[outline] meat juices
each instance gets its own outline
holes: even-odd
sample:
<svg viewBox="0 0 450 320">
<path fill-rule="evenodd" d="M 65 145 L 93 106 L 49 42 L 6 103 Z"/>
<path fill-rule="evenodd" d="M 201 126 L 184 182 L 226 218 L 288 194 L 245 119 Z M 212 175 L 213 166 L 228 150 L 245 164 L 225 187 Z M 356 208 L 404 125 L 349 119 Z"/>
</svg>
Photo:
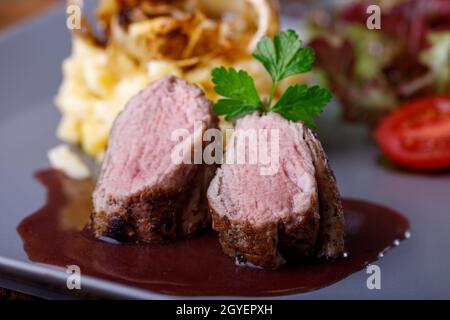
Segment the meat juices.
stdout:
<svg viewBox="0 0 450 320">
<path fill-rule="evenodd" d="M 284 252 L 292 251 L 307 256 L 315 255 L 330 258 L 336 258 L 343 254 L 344 217 L 340 197 L 332 174 L 320 143 L 313 134 L 304 124 L 289 122 L 273 112 L 263 116 L 252 114 L 238 120 L 236 124 L 236 129 L 227 146 L 227 152 L 236 152 L 234 142 L 242 132 L 238 129 L 279 129 L 279 170 L 273 175 L 260 175 L 261 164 L 223 164 L 210 184 L 207 195 L 212 214 L 213 228 L 219 232 L 221 245 L 225 253 L 236 258 L 236 263 L 274 269 L 285 263 Z"/>
<path fill-rule="evenodd" d="M 279 296 L 307 292 L 328 286 L 349 276 L 381 258 L 388 250 L 397 246 L 399 241 L 409 237 L 410 227 L 407 219 L 399 213 L 385 207 L 363 201 L 343 199 L 346 224 L 346 250 L 350 254 L 345 258 L 339 259 L 331 263 L 325 259 L 316 259 L 307 263 L 296 261 L 276 270 L 259 270 L 235 266 L 221 250 L 215 232 L 206 232 L 194 237 L 166 245 L 149 244 L 117 245 L 95 239 L 88 230 L 82 230 L 91 210 L 91 181 L 71 179 L 57 170 L 38 171 L 35 176 L 46 188 L 47 200 L 44 206 L 21 222 L 17 229 L 23 241 L 23 247 L 30 260 L 47 265 L 53 265 L 65 268 L 69 265 L 78 265 L 85 275 L 167 295 L 194 297 L 220 296 L 256 297 Z M 89 295 L 90 291 L 86 289 L 76 294 L 85 293 Z M 117 294 L 112 298 L 118 298 Z"/>
<path fill-rule="evenodd" d="M 121 241 L 140 241 L 152 243 L 159 243 L 190 235 L 210 224 L 207 206 L 206 191 L 215 170 L 214 166 L 203 164 L 177 164 L 172 161 L 171 154 L 178 141 L 172 141 L 172 132 L 178 129 L 187 129 L 193 138 L 192 143 L 187 145 L 188 150 L 193 150 L 194 142 L 206 146 L 201 140 L 205 129 L 216 127 L 217 119 L 212 113 L 210 103 L 199 88 L 175 77 L 167 77 L 153 83 L 131 99 L 124 110 L 116 119 L 111 132 L 101 174 L 93 195 L 94 210 L 91 216 L 90 226 L 96 237 L 106 236 Z M 195 121 L 202 121 L 201 134 L 194 133 Z"/>
</svg>

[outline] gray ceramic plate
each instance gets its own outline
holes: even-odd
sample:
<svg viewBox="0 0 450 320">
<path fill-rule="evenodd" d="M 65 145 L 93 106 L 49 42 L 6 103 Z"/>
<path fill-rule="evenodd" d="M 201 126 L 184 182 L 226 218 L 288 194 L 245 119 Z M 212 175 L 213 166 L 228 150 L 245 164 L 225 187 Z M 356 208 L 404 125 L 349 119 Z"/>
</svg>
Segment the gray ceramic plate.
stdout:
<svg viewBox="0 0 450 320">
<path fill-rule="evenodd" d="M 50 298 L 73 297 L 74 293 L 66 289 L 66 273 L 61 269 L 30 262 L 22 247 L 22 242 L 15 229 L 20 221 L 45 203 L 45 190 L 32 177 L 35 171 L 49 166 L 46 157 L 47 150 L 58 143 L 54 133 L 60 116 L 52 101 L 61 81 L 61 61 L 70 53 L 70 36 L 65 27 L 64 8 L 58 8 L 23 25 L 0 34 L 0 192 L 0 286 Z M 375 263 L 381 267 L 381 290 L 368 290 L 366 284 L 368 274 L 363 270 L 329 287 L 310 293 L 282 297 L 290 299 L 305 299 L 354 298 L 358 299 L 399 298 L 450 298 L 450 175 L 428 176 L 387 170 L 377 165 L 378 151 L 363 128 L 346 126 L 337 121 L 337 108 L 332 106 L 319 121 L 319 133 L 327 151 L 336 174 L 340 190 L 344 196 L 372 201 L 393 208 L 408 217 L 412 226 L 412 237 L 390 252 L 382 259 Z M 83 287 L 76 295 L 89 296 L 136 298 L 172 298 L 84 276 Z"/>
</svg>

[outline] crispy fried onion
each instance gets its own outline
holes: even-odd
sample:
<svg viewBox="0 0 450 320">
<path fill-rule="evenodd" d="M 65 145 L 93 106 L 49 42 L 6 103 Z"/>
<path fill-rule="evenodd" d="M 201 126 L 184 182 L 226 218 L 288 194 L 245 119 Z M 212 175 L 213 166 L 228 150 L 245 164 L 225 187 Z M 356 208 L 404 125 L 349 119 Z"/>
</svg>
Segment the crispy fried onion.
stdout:
<svg viewBox="0 0 450 320">
<path fill-rule="evenodd" d="M 160 59 L 172 61 L 180 67 L 188 67 L 215 56 L 221 55 L 234 56 L 244 55 L 254 50 L 257 42 L 263 35 L 273 36 L 279 30 L 278 9 L 276 0 L 161 0 L 100 0 L 97 10 L 97 19 L 104 32 L 100 35 L 94 33 L 87 21 L 83 19 L 82 28 L 76 32 L 77 36 L 82 36 L 99 45 L 107 46 L 112 43 L 116 43 L 132 57 L 143 63 L 153 59 Z M 82 0 L 69 0 L 69 4 L 75 1 L 82 4 Z"/>
</svg>

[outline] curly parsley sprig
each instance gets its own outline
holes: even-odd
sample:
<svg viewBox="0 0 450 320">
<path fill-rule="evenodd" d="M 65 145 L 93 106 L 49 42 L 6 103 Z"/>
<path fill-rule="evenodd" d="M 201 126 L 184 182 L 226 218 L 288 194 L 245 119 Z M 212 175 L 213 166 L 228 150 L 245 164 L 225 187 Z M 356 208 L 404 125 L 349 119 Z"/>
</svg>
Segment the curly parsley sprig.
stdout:
<svg viewBox="0 0 450 320">
<path fill-rule="evenodd" d="M 267 37 L 263 37 L 258 43 L 257 50 L 253 53 L 253 57 L 262 63 L 272 79 L 272 86 L 270 94 L 266 102 L 261 99 L 257 91 L 252 77 L 245 71 L 232 68 L 227 69 L 223 67 L 212 69 L 212 79 L 215 85 L 215 91 L 224 98 L 219 99 L 213 106 L 214 111 L 219 115 L 224 115 L 225 119 L 231 121 L 258 110 L 265 113 L 275 112 L 287 119 L 293 121 L 302 121 L 310 127 L 314 127 L 314 117 L 322 112 L 326 104 L 330 102 L 332 97 L 328 90 L 317 86 L 310 87 L 298 84 L 289 87 L 274 105 L 273 99 L 278 86 L 282 80 L 295 75 L 310 71 L 314 60 L 314 52 L 309 48 L 302 47 L 301 42 L 295 31 L 289 30 L 274 37 L 273 41 Z"/>
</svg>

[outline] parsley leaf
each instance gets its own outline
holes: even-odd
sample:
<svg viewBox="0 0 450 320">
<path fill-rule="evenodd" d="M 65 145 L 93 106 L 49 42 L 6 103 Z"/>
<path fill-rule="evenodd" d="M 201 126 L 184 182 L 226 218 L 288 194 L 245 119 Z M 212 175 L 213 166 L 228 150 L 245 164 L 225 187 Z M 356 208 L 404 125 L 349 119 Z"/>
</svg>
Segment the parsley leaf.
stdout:
<svg viewBox="0 0 450 320">
<path fill-rule="evenodd" d="M 291 76 L 310 71 L 314 60 L 314 52 L 309 48 L 303 48 L 297 34 L 291 29 L 274 37 L 273 42 L 267 37 L 262 37 L 257 46 L 257 50 L 253 53 L 253 57 L 262 63 L 272 79 L 272 87 L 268 99 L 262 100 L 259 96 L 253 80 L 249 74 L 244 71 L 238 71 L 232 68 L 226 70 L 224 67 L 216 68 L 212 71 L 212 79 L 215 85 L 215 91 L 224 98 L 220 99 L 213 107 L 217 115 L 224 115 L 226 120 L 233 120 L 255 111 L 268 112 L 276 112 L 285 118 L 292 121 L 303 121 L 308 127 L 314 127 L 314 117 L 320 114 L 325 106 L 331 99 L 330 92 L 317 86 L 311 87 L 304 85 L 297 85 L 289 87 L 276 104 L 272 105 L 280 81 Z"/>
<path fill-rule="evenodd" d="M 275 36 L 273 42 L 266 36 L 261 39 L 257 46 L 257 50 L 253 54 L 254 57 L 262 63 L 271 76 L 274 83 L 276 83 L 288 77 L 293 75 L 310 71 L 314 60 L 314 52 L 309 48 L 302 48 L 301 43 L 296 32 L 292 30 L 287 31 Z"/>
<path fill-rule="evenodd" d="M 228 69 L 228 70 L 223 67 L 215 68 L 212 72 L 212 79 L 215 85 L 215 91 L 220 95 L 229 99 L 220 99 L 213 107 L 214 111 L 219 115 L 225 115 L 225 120 L 233 120 L 255 111 L 261 108 L 262 104 L 253 80 L 249 74 L 242 70 L 238 71 L 232 68 Z"/>
<path fill-rule="evenodd" d="M 309 87 L 305 85 L 297 85 L 293 86 L 290 86 L 271 110 L 278 113 L 288 120 L 295 121 L 301 120 L 309 127 L 314 127 L 314 117 L 320 114 L 323 110 L 326 104 L 330 102 L 332 98 L 331 94 L 328 90 L 317 86 Z"/>
</svg>

